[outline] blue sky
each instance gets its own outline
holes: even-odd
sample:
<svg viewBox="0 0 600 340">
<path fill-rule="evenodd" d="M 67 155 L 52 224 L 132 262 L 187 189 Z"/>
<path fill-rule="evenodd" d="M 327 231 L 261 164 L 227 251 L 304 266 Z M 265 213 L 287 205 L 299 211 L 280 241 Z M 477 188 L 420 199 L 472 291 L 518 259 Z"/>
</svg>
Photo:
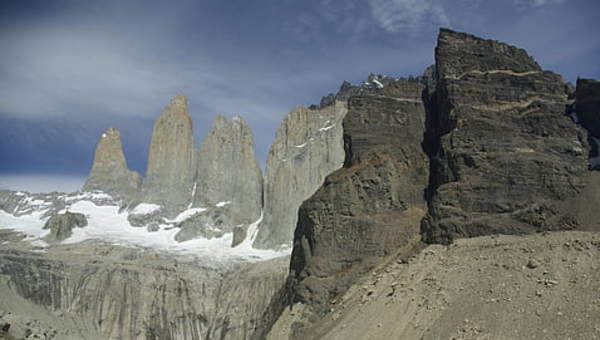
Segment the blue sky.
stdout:
<svg viewBox="0 0 600 340">
<path fill-rule="evenodd" d="M 370 73 L 398 76 L 419 75 L 432 62 L 438 27 L 447 27 L 502 41 L 525 48 L 544 68 L 557 72 L 573 83 L 577 76 L 600 79 L 599 0 L 360 0 L 153 1 L 149 0 L 91 1 L 69 0 L 2 0 L 0 7 L 0 187 L 30 190 L 72 190 L 81 184 L 91 165 L 95 144 L 102 131 L 111 126 L 121 129 L 126 154 L 130 167 L 144 173 L 153 120 L 176 93 L 188 94 L 196 139 L 199 144 L 216 114 L 243 116 L 253 128 L 258 159 L 263 162 L 278 125 L 285 114 L 295 106 L 318 103 L 321 97 L 338 89 L 342 81 L 361 82 Z"/>
</svg>

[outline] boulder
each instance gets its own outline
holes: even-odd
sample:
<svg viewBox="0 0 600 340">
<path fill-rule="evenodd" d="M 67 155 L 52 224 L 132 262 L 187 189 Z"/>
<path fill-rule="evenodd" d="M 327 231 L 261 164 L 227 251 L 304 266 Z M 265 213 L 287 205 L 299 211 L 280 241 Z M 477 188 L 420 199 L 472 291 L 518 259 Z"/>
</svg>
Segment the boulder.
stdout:
<svg viewBox="0 0 600 340">
<path fill-rule="evenodd" d="M 86 218 L 84 214 L 78 213 L 72 213 L 68 211 L 62 214 L 57 214 L 48 219 L 43 228 L 44 229 L 50 229 L 50 233 L 45 239 L 50 242 L 59 242 L 70 237 L 74 228 L 81 228 L 86 227 L 88 223 Z"/>
<path fill-rule="evenodd" d="M 230 215 L 225 211 L 221 209 L 210 209 L 209 211 L 201 212 L 194 215 L 180 223 L 177 225 L 180 229 L 175 236 L 175 240 L 178 242 L 188 241 L 197 238 L 201 238 L 210 239 L 223 236 L 227 232 L 231 232 L 233 228 L 230 221 Z"/>
<path fill-rule="evenodd" d="M 242 243 L 245 240 L 247 236 L 247 227 L 243 225 L 239 225 L 233 228 L 233 237 L 231 247 L 235 247 Z"/>
</svg>

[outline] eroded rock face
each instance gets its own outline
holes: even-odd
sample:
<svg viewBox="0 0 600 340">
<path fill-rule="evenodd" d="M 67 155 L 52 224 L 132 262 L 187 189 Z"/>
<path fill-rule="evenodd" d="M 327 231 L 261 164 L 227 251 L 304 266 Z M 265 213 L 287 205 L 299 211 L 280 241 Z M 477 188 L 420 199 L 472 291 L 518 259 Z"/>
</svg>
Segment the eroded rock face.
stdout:
<svg viewBox="0 0 600 340">
<path fill-rule="evenodd" d="M 219 115 L 215 119 L 210 133 L 206 136 L 197 153 L 197 176 L 194 200 L 194 206 L 207 207 L 227 204 L 230 222 L 234 225 L 252 223 L 260 217 L 262 205 L 262 186 L 263 182 L 262 173 L 255 156 L 252 131 L 242 118 L 237 116 L 229 120 Z"/>
<path fill-rule="evenodd" d="M 342 129 L 341 122 L 347 111 L 346 104 L 339 101 L 331 105 L 321 108 L 310 108 L 300 107 L 293 110 L 288 114 L 278 129 L 275 140 L 270 149 L 266 164 L 264 199 L 265 200 L 264 215 L 254 247 L 263 248 L 277 248 L 283 245 L 289 246 L 293 238 L 293 233 L 296 225 L 298 208 L 302 202 L 313 194 L 322 184 L 325 177 L 335 170 L 341 167 L 344 160 Z"/>
<path fill-rule="evenodd" d="M 87 179 L 83 187 L 83 191 L 90 191 L 99 190 L 120 198 L 131 199 L 135 197 L 138 192 L 141 181 L 139 174 L 137 172 L 129 170 L 127 164 L 125 156 L 123 152 L 120 132 L 114 128 L 108 128 L 101 136 L 97 144 L 93 164 Z"/>
<path fill-rule="evenodd" d="M 192 122 L 187 106 L 187 97 L 178 94 L 170 103 L 157 119 L 154 125 L 149 154 L 146 175 L 143 181 L 141 199 L 145 202 L 161 204 L 169 211 L 175 211 L 187 206 L 192 200 L 192 195 L 194 171 L 194 144 Z"/>
<path fill-rule="evenodd" d="M 591 135 L 597 138 L 600 138 L 600 82 L 593 79 L 584 79 L 580 78 L 577 80 L 575 98 L 576 96 L 576 111 L 580 124 L 588 130 Z"/>
<path fill-rule="evenodd" d="M 225 210 L 221 208 L 217 208 L 198 213 L 177 225 L 181 229 L 175 236 L 176 241 L 181 242 L 193 239 L 200 238 L 210 239 L 216 237 L 220 237 L 224 235 L 224 233 L 233 231 L 233 224 L 231 221 L 231 215 L 228 210 Z"/>
<path fill-rule="evenodd" d="M 429 210 L 422 227 L 423 239 L 428 242 L 447 243 L 458 237 L 470 237 L 497 233 L 508 234 L 529 233 L 542 230 L 570 229 L 578 226 L 578 220 L 564 207 L 564 203 L 575 197 L 586 184 L 588 145 L 586 136 L 565 114 L 567 94 L 561 77 L 549 71 L 542 71 L 538 64 L 523 50 L 502 43 L 448 30 L 440 30 L 436 52 L 437 89 L 431 98 L 431 113 L 429 117 L 430 138 L 426 142 L 433 160 Z"/>
<path fill-rule="evenodd" d="M 44 225 L 43 229 L 50 229 L 50 233 L 45 239 L 50 242 L 59 242 L 70 237 L 74 228 L 81 228 L 86 227 L 88 223 L 86 218 L 84 214 L 78 213 L 72 213 L 68 211 L 62 214 L 57 214 L 49 218 L 45 225 Z"/>
<path fill-rule="evenodd" d="M 72 320 L 71 327 L 100 334 L 98 338 L 110 340 L 197 340 L 208 339 L 239 340 L 250 339 L 274 293 L 280 289 L 284 281 L 289 258 L 282 258 L 256 263 L 231 263 L 214 266 L 195 258 L 175 257 L 148 250 L 131 249 L 100 244 L 62 246 L 50 249 L 44 254 L 0 248 L 0 291 L 1 295 L 0 306 L 7 301 L 25 299 L 33 303 L 31 307 L 36 315 L 47 313 L 65 324 L 54 324 L 53 328 L 61 329 L 66 328 L 67 320 Z M 74 336 L 73 339 L 82 339 L 88 336 Z"/>
<path fill-rule="evenodd" d="M 404 247 L 409 247 L 418 242 L 420 221 L 426 210 L 426 203 L 423 195 L 428 179 L 428 158 L 422 149 L 421 142 L 425 125 L 425 108 L 421 98 L 424 87 L 420 82 L 413 80 L 397 80 L 370 94 L 366 93 L 350 96 L 348 100 L 348 112 L 343 120 L 345 156 L 344 166 L 327 177 L 322 187 L 309 199 L 302 204 L 294 237 L 294 246 L 291 264 L 291 276 L 298 281 L 294 289 L 296 300 L 308 304 L 317 312 L 323 312 L 330 299 L 344 291 L 379 258 Z"/>
</svg>

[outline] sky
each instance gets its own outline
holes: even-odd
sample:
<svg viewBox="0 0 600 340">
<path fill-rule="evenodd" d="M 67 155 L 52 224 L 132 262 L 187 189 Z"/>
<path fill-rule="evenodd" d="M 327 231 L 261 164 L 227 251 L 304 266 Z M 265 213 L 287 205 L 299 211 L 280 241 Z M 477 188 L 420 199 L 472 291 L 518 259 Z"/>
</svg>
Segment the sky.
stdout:
<svg viewBox="0 0 600 340">
<path fill-rule="evenodd" d="M 254 0 L 191 0 L 169 1 L 137 0 L 1 0 L 0 10 L 0 188 L 33 191 L 72 191 L 81 186 L 91 166 L 95 145 L 102 132 L 110 126 L 120 130 L 129 167 L 143 174 L 154 120 L 177 93 L 187 94 L 197 146 L 207 133 L 216 114 L 241 115 L 253 129 L 257 159 L 263 164 L 279 123 L 293 107 L 318 103 L 321 97 L 336 91 L 344 80 L 359 84 L 371 73 L 400 77 L 421 74 L 433 61 L 437 33 L 441 26 L 509 43 L 524 48 L 546 69 L 560 74 L 572 83 L 579 77 L 600 79 L 599 0 Z"/>
</svg>

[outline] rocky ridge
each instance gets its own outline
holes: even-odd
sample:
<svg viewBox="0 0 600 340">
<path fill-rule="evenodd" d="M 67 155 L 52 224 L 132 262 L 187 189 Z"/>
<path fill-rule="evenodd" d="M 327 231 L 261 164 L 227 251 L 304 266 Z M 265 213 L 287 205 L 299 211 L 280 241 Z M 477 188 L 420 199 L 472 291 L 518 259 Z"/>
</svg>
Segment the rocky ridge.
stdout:
<svg viewBox="0 0 600 340">
<path fill-rule="evenodd" d="M 428 179 L 428 159 L 422 149 L 421 142 L 425 126 L 425 108 L 421 99 L 423 85 L 417 81 L 401 79 L 393 82 L 373 93 L 362 93 L 348 97 L 348 112 L 343 121 L 345 158 L 344 167 L 328 176 L 320 189 L 300 207 L 298 224 L 295 232 L 291 266 L 292 276 L 298 281 L 295 299 L 319 308 L 325 308 L 329 297 L 348 288 L 354 278 L 370 269 L 372 258 L 384 256 L 403 247 L 409 247 L 418 241 L 419 230 L 418 225 L 426 210 L 426 204 L 423 195 Z"/>
<path fill-rule="evenodd" d="M 598 190 L 597 175 L 588 171 L 588 146 L 586 132 L 567 115 L 573 89 L 564 83 L 561 77 L 540 67 L 524 50 L 503 43 L 443 29 L 439 33 L 435 65 L 419 78 L 413 80 L 415 89 L 404 87 L 394 95 L 398 98 L 412 98 L 413 106 L 376 105 L 387 98 L 382 92 L 393 88 L 392 83 L 375 90 L 349 92 L 348 112 L 344 121 L 345 166 L 327 177 L 322 187 L 301 206 L 294 241 L 286 301 L 299 308 L 303 317 L 293 324 L 290 339 L 306 338 L 318 320 L 331 313 L 337 301 L 371 269 L 381 263 L 393 252 L 406 255 L 421 249 L 421 242 L 449 244 L 460 238 L 499 234 L 528 234 L 550 230 L 600 230 L 598 214 L 586 204 Z M 396 122 L 401 122 L 411 128 L 386 135 Z M 420 114 L 422 125 L 409 125 L 410 117 L 415 121 Z M 284 310 L 273 305 L 272 310 Z"/>
</svg>

